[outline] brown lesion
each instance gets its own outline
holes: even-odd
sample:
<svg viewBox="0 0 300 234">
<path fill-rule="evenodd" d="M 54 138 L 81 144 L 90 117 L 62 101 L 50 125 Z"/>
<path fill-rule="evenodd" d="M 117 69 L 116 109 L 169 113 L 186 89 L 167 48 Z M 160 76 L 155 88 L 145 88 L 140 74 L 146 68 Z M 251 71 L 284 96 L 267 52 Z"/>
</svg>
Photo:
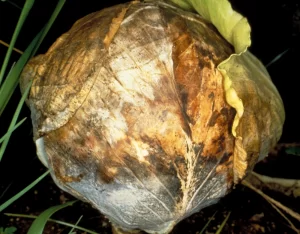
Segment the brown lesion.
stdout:
<svg viewBox="0 0 300 234">
<path fill-rule="evenodd" d="M 213 112 L 209 120 L 208 126 L 211 127 L 213 127 L 216 123 L 217 120 L 221 114 L 217 111 L 216 110 L 214 111 Z"/>
<path fill-rule="evenodd" d="M 170 38 L 173 44 L 172 58 L 173 62 L 174 76 L 176 85 L 183 118 L 190 128 L 191 136 L 194 146 L 199 145 L 203 145 L 201 152 L 196 154 L 194 160 L 204 163 L 219 163 L 216 170 L 216 175 L 221 173 L 228 178 L 228 188 L 232 183 L 232 155 L 234 144 L 234 138 L 231 132 L 231 128 L 235 114 L 235 110 L 226 103 L 223 85 L 223 77 L 217 69 L 218 64 L 229 56 L 232 51 L 232 47 L 220 36 L 216 32 L 213 26 L 209 27 L 204 24 L 197 25 L 197 27 L 184 19 L 180 21 L 170 16 L 168 27 Z M 180 174 L 187 176 L 188 170 L 194 170 L 195 174 L 199 169 L 197 167 L 193 169 L 184 167 L 177 158 L 177 169 Z M 202 34 L 198 33 L 202 30 Z"/>
<path fill-rule="evenodd" d="M 206 101 L 210 102 L 216 99 L 216 96 L 220 96 L 219 91 L 224 88 L 216 83 L 222 83 L 219 81 L 215 82 L 215 80 L 221 78 L 216 76 L 218 72 L 216 68 L 219 62 L 223 60 L 230 54 L 230 45 L 228 49 L 226 42 L 222 47 L 222 39 L 212 33 L 207 33 L 211 38 L 206 39 L 193 30 L 197 26 L 191 26 L 192 23 L 184 20 L 179 21 L 175 20 L 170 20 L 168 28 L 170 31 L 170 36 L 174 45 L 172 55 L 174 71 L 178 93 L 183 108 L 183 112 L 187 114 L 188 119 L 193 125 L 199 119 L 200 108 L 202 113 L 209 110 L 204 110 L 201 107 L 201 102 L 205 102 L 201 96 L 204 97 L 208 92 L 208 97 L 212 99 Z M 197 27 L 204 27 L 201 29 L 207 32 L 212 31 L 212 29 L 201 24 Z M 220 45 L 214 47 L 208 43 L 215 43 L 215 40 L 220 41 Z M 228 53 L 221 53 L 225 50 Z M 215 115 L 217 110 L 213 110 Z M 218 54 L 222 54 L 218 58 Z M 224 99 L 224 96 L 220 98 Z"/>
<path fill-rule="evenodd" d="M 226 175 L 227 181 L 227 187 L 230 189 L 233 183 L 234 176 L 233 175 L 233 153 L 231 152 L 228 153 L 225 153 L 223 157 L 222 156 L 222 160 L 220 163 L 216 168 L 216 173 L 218 174 L 222 174 Z"/>
<path fill-rule="evenodd" d="M 51 157 L 50 159 L 52 166 L 53 171 L 57 180 L 62 184 L 65 184 L 75 182 L 80 182 L 85 175 L 84 173 L 81 173 L 76 176 L 71 175 L 68 174 L 66 166 L 67 166 L 66 162 L 64 158 L 56 157 Z M 58 153 L 57 151 L 53 153 Z M 53 150 L 52 148 L 51 150 Z M 60 151 L 59 153 L 61 153 Z M 49 151 L 48 152 L 49 154 Z M 60 155 L 61 157 L 61 154 Z"/>
<path fill-rule="evenodd" d="M 35 139 L 42 135 L 41 128 L 45 125 L 49 126 L 50 130 L 58 128 L 65 124 L 82 104 L 90 91 L 93 81 L 98 76 L 95 72 L 107 59 L 104 42 L 98 38 L 103 38 L 109 33 L 109 26 L 116 16 L 114 12 L 120 12 L 129 5 L 127 4 L 120 4 L 88 15 L 77 21 L 68 32 L 59 37 L 56 41 L 44 55 L 40 55 L 30 60 L 23 70 L 20 80 L 21 90 L 23 93 L 26 85 L 33 78 L 33 83 L 27 103 L 30 107 L 32 112 L 34 128 L 40 132 L 35 131 Z"/>
<path fill-rule="evenodd" d="M 210 45 L 195 43 L 202 38 L 195 37 L 195 32 L 191 33 L 183 20 L 174 22 L 170 20 L 166 30 L 173 45 L 172 57 L 174 70 L 174 77 L 162 77 L 159 85 L 155 88 L 155 101 L 148 100 L 144 107 L 133 107 L 129 105 L 124 105 L 122 112 L 128 126 L 127 138 L 119 142 L 114 149 L 118 151 L 118 155 L 126 162 L 130 164 L 137 173 L 146 177 L 153 175 L 174 177 L 179 184 L 181 179 L 186 180 L 188 173 L 194 173 L 188 170 L 199 170 L 199 168 L 188 168 L 187 163 L 187 143 L 185 137 L 190 137 L 193 142 L 193 148 L 202 145 L 201 152 L 195 152 L 193 160 L 198 160 L 206 164 L 210 159 L 210 163 L 220 163 L 216 170 L 217 174 L 224 173 L 228 178 L 228 184 L 231 180 L 232 160 L 230 160 L 234 143 L 234 138 L 230 131 L 235 113 L 233 109 L 226 103 L 223 88 L 223 79 L 216 67 L 220 61 L 228 56 L 231 48 L 224 48 L 220 45 L 215 49 Z M 130 137 L 148 143 L 152 152 L 142 160 L 135 157 L 133 150 L 126 158 L 124 152 L 130 153 Z M 229 52 L 218 57 L 224 50 Z M 161 146 L 161 152 L 154 150 Z M 166 129 L 162 134 L 161 129 Z M 143 169 L 143 173 L 138 172 Z"/>
<path fill-rule="evenodd" d="M 119 174 L 119 169 L 120 165 L 114 167 L 114 166 L 105 160 L 103 160 L 103 161 L 96 164 L 97 168 L 96 173 L 97 173 L 97 177 L 100 179 L 101 183 L 110 184 L 108 183 L 113 183 L 118 176 Z"/>
<path fill-rule="evenodd" d="M 74 177 L 76 176 L 63 176 L 57 177 L 60 181 L 64 183 L 78 182 L 82 181 L 81 180 L 84 176 L 83 174 L 79 174 L 81 175 Z M 55 175 L 57 176 L 57 174 Z"/>
<path fill-rule="evenodd" d="M 109 28 L 109 30 L 105 36 L 103 40 L 103 43 L 106 49 L 108 49 L 110 45 L 122 22 L 125 16 L 128 9 L 132 4 L 135 4 L 140 1 L 133 1 L 130 3 L 125 7 L 123 7 L 116 17 L 113 18 Z"/>
<path fill-rule="evenodd" d="M 88 181 L 94 186 L 121 184 L 126 185 L 130 184 L 157 194 L 170 202 L 170 210 L 179 208 L 183 209 L 178 211 L 181 215 L 186 207 L 174 205 L 169 196 L 177 203 L 181 202 L 184 192 L 189 195 L 188 200 L 199 184 L 205 183 L 206 179 L 211 175 L 223 187 L 223 176 L 227 176 L 228 188 L 232 181 L 232 155 L 234 143 L 234 138 L 231 133 L 231 127 L 235 112 L 225 101 L 222 76 L 216 69 L 219 62 L 227 56 L 229 52 L 219 56 L 224 51 L 230 51 L 230 47 L 221 46 L 222 42 L 220 38 L 213 36 L 205 40 L 197 34 L 197 30 L 189 29 L 185 20 L 178 17 L 166 21 L 166 35 L 170 40 L 172 48 L 173 75 L 162 75 L 157 85 L 153 85 L 155 100 L 144 99 L 146 104 L 140 106 L 129 103 L 122 105 L 120 116 L 126 120 L 127 128 L 124 137 L 111 142 L 105 138 L 105 128 L 112 126 L 103 122 L 100 115 L 97 124 L 90 120 L 90 113 L 95 113 L 105 105 L 99 104 L 100 100 L 105 104 L 106 111 L 111 113 L 119 107 L 121 96 L 106 90 L 110 85 L 104 86 L 103 90 L 96 89 L 96 85 L 76 112 L 65 125 L 47 134 L 45 142 L 48 148 L 48 153 L 56 176 L 61 183 L 79 182 L 83 179 L 85 174 L 81 173 L 77 176 L 69 175 L 67 166 L 71 165 L 81 169 L 96 180 Z M 142 142 L 149 154 L 138 156 L 132 142 Z M 124 8 L 119 7 L 118 25 L 125 15 Z M 118 34 L 102 34 L 109 36 L 106 46 L 110 44 L 112 39 Z M 211 40 L 221 41 L 219 45 L 206 44 Z M 207 195 L 207 188 L 199 192 L 204 199 Z M 155 181 L 155 188 L 150 188 L 148 182 Z M 113 94 L 117 96 L 114 104 L 110 103 Z M 86 28 L 94 21 L 89 18 Z M 203 26 L 204 31 L 213 29 Z M 114 77 L 104 77 L 103 79 L 114 79 Z M 161 62 L 160 73 L 164 66 Z M 95 32 L 89 38 L 95 37 Z M 107 61 L 103 66 L 109 66 Z M 75 27 L 80 28 L 79 23 Z M 210 177 L 208 181 L 213 182 Z M 206 186 L 215 186 L 210 184 Z"/>
<path fill-rule="evenodd" d="M 190 121 L 194 122 L 195 120 L 193 117 L 195 116 L 195 112 L 197 112 L 199 107 L 196 97 L 200 91 L 202 80 L 199 64 L 197 51 L 196 51 L 194 46 L 193 39 L 189 35 L 185 33 L 177 38 L 173 42 L 174 46 L 173 47 L 172 57 L 174 65 L 174 70 L 177 88 L 183 110 L 189 117 Z"/>
</svg>

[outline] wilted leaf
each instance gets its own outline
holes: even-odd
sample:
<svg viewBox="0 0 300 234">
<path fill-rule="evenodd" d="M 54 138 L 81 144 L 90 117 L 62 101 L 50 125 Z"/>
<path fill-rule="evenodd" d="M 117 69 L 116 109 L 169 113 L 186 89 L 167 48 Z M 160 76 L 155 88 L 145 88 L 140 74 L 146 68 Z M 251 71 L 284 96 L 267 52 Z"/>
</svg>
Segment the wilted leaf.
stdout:
<svg viewBox="0 0 300 234">
<path fill-rule="evenodd" d="M 251 30 L 246 18 L 232 9 L 231 4 L 226 0 L 170 0 L 184 9 L 189 10 L 194 10 L 198 12 L 202 17 L 214 24 L 214 25 L 225 39 L 234 46 L 236 53 L 240 53 L 244 51 L 251 43 L 250 34 L 250 30 Z"/>
<path fill-rule="evenodd" d="M 214 25 L 225 39 L 234 46 L 236 52 L 227 59 L 219 64 L 218 69 L 222 73 L 224 80 L 224 87 L 228 104 L 235 108 L 237 112 L 232 128 L 232 132 L 236 139 L 235 143 L 234 158 L 234 177 L 236 182 L 244 177 L 247 170 L 252 168 L 259 158 L 264 158 L 281 137 L 283 123 L 285 118 L 284 107 L 280 95 L 271 80 L 266 69 L 258 59 L 247 50 L 251 44 L 250 33 L 250 27 L 246 18 L 234 11 L 227 0 L 171 0 L 186 10 L 195 10 L 202 16 L 214 24 Z"/>
<path fill-rule="evenodd" d="M 250 28 L 245 18 L 234 12 L 227 1 L 177 1 L 188 10 L 193 7 L 207 19 L 181 9 L 166 1 L 146 1 L 119 5 L 93 13 L 77 21 L 71 29 L 57 40 L 46 54 L 34 58 L 23 71 L 23 85 L 33 78 L 33 83 L 28 101 L 31 111 L 38 154 L 42 162 L 53 171 L 52 176 L 58 186 L 82 200 L 89 201 L 116 224 L 125 229 L 140 229 L 152 233 L 167 233 L 180 220 L 217 201 L 229 191 L 233 184 L 233 177 L 237 183 L 255 163 L 260 155 L 264 156 L 279 137 L 282 125 L 275 129 L 277 123 L 283 121 L 281 100 L 266 71 L 259 61 L 246 50 L 250 43 Z M 228 42 L 220 34 L 207 20 L 213 22 Z"/>
</svg>

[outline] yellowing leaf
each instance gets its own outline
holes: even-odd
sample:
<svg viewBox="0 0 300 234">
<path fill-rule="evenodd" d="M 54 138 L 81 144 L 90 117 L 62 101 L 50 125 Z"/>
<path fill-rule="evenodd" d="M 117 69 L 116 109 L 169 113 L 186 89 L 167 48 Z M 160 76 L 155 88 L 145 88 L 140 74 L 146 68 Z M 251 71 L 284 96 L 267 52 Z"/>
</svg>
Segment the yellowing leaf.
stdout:
<svg viewBox="0 0 300 234">
<path fill-rule="evenodd" d="M 219 65 L 219 69 L 224 77 L 224 86 L 226 94 L 226 101 L 238 111 L 233 124 L 232 131 L 236 139 L 234 157 L 234 166 L 236 179 L 243 178 L 248 167 L 252 168 L 259 158 L 265 157 L 273 146 L 278 142 L 282 132 L 282 126 L 284 121 L 285 115 L 282 101 L 278 92 L 271 80 L 266 69 L 256 57 L 247 51 L 239 55 L 234 55 L 228 60 Z"/>
<path fill-rule="evenodd" d="M 246 18 L 241 15 L 233 10 L 230 3 L 226 0 L 171 0 L 182 8 L 188 10 L 194 10 L 198 12 L 201 16 L 212 23 L 218 30 L 223 37 L 230 43 L 234 46 L 236 53 L 240 53 L 246 50 L 251 43 L 250 34 L 250 27 Z"/>
<path fill-rule="evenodd" d="M 277 142 L 281 135 L 285 116 L 283 104 L 280 96 L 276 88 L 272 82 L 267 71 L 260 61 L 246 49 L 251 45 L 250 32 L 250 27 L 246 18 L 233 10 L 230 4 L 227 0 L 171 0 L 185 10 L 195 11 L 215 26 L 223 37 L 235 47 L 235 54 L 233 54 L 227 59 L 219 64 L 218 69 L 222 74 L 224 79 L 224 87 L 228 104 L 235 108 L 237 113 L 232 128 L 232 134 L 236 137 L 234 153 L 234 170 L 233 168 L 235 182 L 243 178 L 248 170 L 253 168 L 256 162 L 267 155 L 270 150 Z"/>
</svg>

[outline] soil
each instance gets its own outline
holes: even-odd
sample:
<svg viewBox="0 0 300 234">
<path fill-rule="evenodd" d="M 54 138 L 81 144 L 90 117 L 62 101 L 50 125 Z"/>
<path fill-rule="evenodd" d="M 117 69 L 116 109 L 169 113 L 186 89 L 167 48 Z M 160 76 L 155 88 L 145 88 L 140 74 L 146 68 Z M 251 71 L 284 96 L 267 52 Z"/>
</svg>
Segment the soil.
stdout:
<svg viewBox="0 0 300 234">
<path fill-rule="evenodd" d="M 300 179 L 300 157 L 286 154 L 285 150 L 288 143 L 300 143 L 300 130 L 298 108 L 299 92 L 297 87 L 300 47 L 300 3 L 295 0 L 267 0 L 263 1 L 255 0 L 232 0 L 234 8 L 247 17 L 252 27 L 252 43 L 251 50 L 265 65 L 284 50 L 289 50 L 276 62 L 267 68 L 282 97 L 286 111 L 286 120 L 282 137 L 280 141 L 281 147 L 271 153 L 267 159 L 256 165 L 255 171 L 262 174 L 276 177 Z M 195 234 L 200 232 L 210 218 L 214 217 L 204 233 L 215 233 L 227 215 L 230 215 L 221 233 L 296 233 L 289 226 L 288 222 L 265 200 L 260 195 L 241 185 L 237 185 L 232 191 L 217 204 L 206 208 L 179 223 L 172 232 L 173 234 L 186 233 Z M 29 117 L 22 126 L 14 133 L 3 158 L 0 164 L 0 205 L 34 180 L 46 170 L 36 157 L 32 136 L 31 123 Z M 31 219 L 16 217 L 8 217 L 5 213 L 38 215 L 47 208 L 73 200 L 74 198 L 60 190 L 53 182 L 49 175 L 45 179 L 0 214 L 0 227 L 17 227 L 16 233 L 26 233 L 32 223 Z M 122 2 L 117 0 L 111 1 L 92 1 L 74 0 L 66 3 L 56 22 L 40 48 L 39 53 L 44 53 L 57 37 L 69 29 L 76 20 L 89 13 Z M 102 234 L 111 233 L 110 221 L 86 203 L 78 202 L 72 206 L 55 213 L 52 218 L 74 224 L 83 215 L 79 225 L 95 231 Z M 44 24 L 55 6 L 56 1 L 37 1 L 33 8 L 16 44 L 17 49 L 24 50 L 34 36 Z M 9 42 L 20 13 L 19 9 L 11 5 L 8 1 L 0 2 L 0 39 Z M 12 117 L 15 108 L 20 97 L 18 88 L 0 120 L 0 137 L 4 134 Z M 266 190 L 267 194 L 300 214 L 300 198 L 289 197 L 277 192 Z M 70 228 L 49 221 L 43 233 L 69 233 Z M 0 45 L 0 65 L 7 50 L 4 46 Z M 21 118 L 30 116 L 28 108 L 24 107 L 21 114 Z M 300 223 L 286 215 L 294 224 L 300 231 Z M 19 55 L 14 51 L 11 62 L 18 60 Z M 24 0 L 10 0 L 19 5 L 23 6 Z M 75 233 L 84 233 L 79 230 Z"/>
</svg>

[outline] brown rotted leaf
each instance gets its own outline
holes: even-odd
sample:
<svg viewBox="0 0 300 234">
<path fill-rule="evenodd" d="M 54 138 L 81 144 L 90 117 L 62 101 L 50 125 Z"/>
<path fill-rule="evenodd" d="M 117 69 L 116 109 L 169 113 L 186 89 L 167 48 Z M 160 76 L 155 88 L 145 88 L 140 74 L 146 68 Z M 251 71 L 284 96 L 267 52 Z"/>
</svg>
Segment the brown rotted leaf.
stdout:
<svg viewBox="0 0 300 234">
<path fill-rule="evenodd" d="M 102 25 L 109 25 L 114 17 L 123 9 L 124 5 L 117 5 L 113 11 L 109 8 L 103 10 L 96 15 L 89 15 L 75 23 L 71 31 L 64 34 L 52 45 L 46 54 L 37 56 L 31 60 L 25 68 L 23 72 L 20 84 L 22 92 L 26 86 L 27 82 L 34 77 L 32 87 L 30 93 L 29 106 L 33 104 L 32 118 L 35 136 L 36 139 L 48 132 L 58 128 L 67 123 L 77 110 L 83 103 L 90 91 L 97 77 L 98 69 L 106 59 L 104 45 L 101 41 L 109 31 L 108 27 Z"/>
<path fill-rule="evenodd" d="M 179 221 L 204 207 L 216 202 L 229 191 L 233 182 L 233 154 L 236 140 L 231 130 L 236 113 L 235 108 L 227 104 L 223 77 L 217 66 L 233 53 L 233 48 L 218 32 L 211 24 L 199 16 L 185 11 L 161 1 L 142 3 L 137 2 L 115 6 L 89 15 L 76 22 L 69 32 L 58 39 L 45 55 L 41 55 L 31 60 L 22 73 L 21 89 L 33 77 L 33 85 L 27 102 L 31 110 L 38 155 L 42 162 L 51 169 L 53 179 L 64 190 L 81 199 L 89 202 L 112 220 L 111 221 L 125 230 L 140 229 L 150 232 L 168 233 Z"/>
</svg>

